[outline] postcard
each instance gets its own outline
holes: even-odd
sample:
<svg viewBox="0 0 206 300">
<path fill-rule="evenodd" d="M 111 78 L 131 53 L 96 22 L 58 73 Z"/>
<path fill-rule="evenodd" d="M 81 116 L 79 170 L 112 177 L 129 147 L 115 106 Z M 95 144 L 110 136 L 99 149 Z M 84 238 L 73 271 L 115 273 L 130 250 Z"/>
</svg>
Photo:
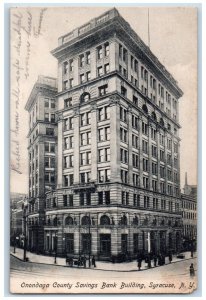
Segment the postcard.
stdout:
<svg viewBox="0 0 206 300">
<path fill-rule="evenodd" d="M 124 6 L 108 7 L 96 6 L 34 7 L 30 6 L 12 7 L 10 11 L 10 292 L 16 294 L 156 294 L 188 294 L 197 289 L 197 93 L 197 7 Z"/>
</svg>

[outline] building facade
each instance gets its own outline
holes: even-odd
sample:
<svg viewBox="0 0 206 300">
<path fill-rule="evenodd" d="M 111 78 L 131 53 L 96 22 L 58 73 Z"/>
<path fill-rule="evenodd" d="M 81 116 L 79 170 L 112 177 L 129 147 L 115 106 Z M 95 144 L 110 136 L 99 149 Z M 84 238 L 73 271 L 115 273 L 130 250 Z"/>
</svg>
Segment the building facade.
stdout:
<svg viewBox="0 0 206 300">
<path fill-rule="evenodd" d="M 28 237 L 27 246 L 30 251 L 43 252 L 44 248 L 44 228 L 43 230 L 45 219 L 45 192 L 55 189 L 56 181 L 57 135 L 57 126 L 55 113 L 56 111 L 56 103 L 55 96 L 57 92 L 56 83 L 56 79 L 51 77 L 39 76 L 37 81 L 34 86 L 27 102 L 25 108 L 29 113 L 28 153 L 29 155 L 29 200 L 27 212 L 27 233 Z"/>
<path fill-rule="evenodd" d="M 23 232 L 23 221 L 22 216 L 23 218 L 22 206 L 24 202 L 27 195 L 22 193 L 11 193 L 10 196 L 10 241 L 12 245 L 17 244 L 19 244 L 20 238 Z"/>
<path fill-rule="evenodd" d="M 179 116 L 178 103 L 182 93 L 175 80 L 123 18 L 115 8 L 82 26 L 59 38 L 58 47 L 51 52 L 58 59 L 57 123 L 58 121 L 57 140 L 57 180 L 56 189 L 46 192 L 44 236 L 44 253 L 55 253 L 59 255 L 76 255 L 85 254 L 94 255 L 101 259 L 108 259 L 112 256 L 124 255 L 134 257 L 140 252 L 151 252 L 155 253 L 173 251 L 178 253 L 181 249 L 182 225 L 180 200 L 179 131 Z"/>
<path fill-rule="evenodd" d="M 185 178 L 184 193 L 181 194 L 182 208 L 183 228 L 183 245 L 186 251 L 187 250 L 195 250 L 197 246 L 197 186 L 193 185 L 189 185 L 187 182 L 187 175 L 186 173 Z"/>
</svg>

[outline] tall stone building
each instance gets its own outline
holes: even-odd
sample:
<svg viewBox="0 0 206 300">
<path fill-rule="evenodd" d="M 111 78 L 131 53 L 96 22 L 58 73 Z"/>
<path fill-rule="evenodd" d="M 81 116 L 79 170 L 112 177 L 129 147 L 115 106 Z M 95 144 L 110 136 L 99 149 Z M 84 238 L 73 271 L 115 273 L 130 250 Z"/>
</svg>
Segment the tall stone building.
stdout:
<svg viewBox="0 0 206 300">
<path fill-rule="evenodd" d="M 181 206 L 182 210 L 183 230 L 183 245 L 185 250 L 195 250 L 197 245 L 197 186 L 195 185 L 189 185 L 187 181 L 187 174 L 186 172 L 185 177 L 184 193 L 181 194 L 181 200 L 182 204 Z"/>
<path fill-rule="evenodd" d="M 55 190 L 46 192 L 44 236 L 44 253 L 55 253 L 59 255 L 78 255 L 84 253 L 108 260 L 111 256 L 127 255 L 135 258 L 139 251 L 154 252 L 180 251 L 182 225 L 180 205 L 179 128 L 179 99 L 183 94 L 176 81 L 118 12 L 115 8 L 88 22 L 88 23 L 59 38 L 57 48 L 51 52 L 58 62 L 58 91 L 56 95 L 58 106 L 57 110 L 58 126 L 57 134 L 58 140 L 57 184 Z M 27 105 L 27 109 L 31 112 L 31 105 Z M 46 140 L 42 140 L 43 150 Z M 31 183 L 30 193 L 33 192 Z"/>
<path fill-rule="evenodd" d="M 55 188 L 56 184 L 56 171 L 57 145 L 56 147 L 57 139 L 57 126 L 55 114 L 56 110 L 56 102 L 55 98 L 57 91 L 56 84 L 56 79 L 51 77 L 39 76 L 37 81 L 34 86 L 27 102 L 25 108 L 29 113 L 28 153 L 29 155 L 29 200 L 27 212 L 28 217 L 27 219 L 28 237 L 27 246 L 31 251 L 40 252 L 44 252 L 44 240 L 45 196 L 46 192 Z"/>
</svg>

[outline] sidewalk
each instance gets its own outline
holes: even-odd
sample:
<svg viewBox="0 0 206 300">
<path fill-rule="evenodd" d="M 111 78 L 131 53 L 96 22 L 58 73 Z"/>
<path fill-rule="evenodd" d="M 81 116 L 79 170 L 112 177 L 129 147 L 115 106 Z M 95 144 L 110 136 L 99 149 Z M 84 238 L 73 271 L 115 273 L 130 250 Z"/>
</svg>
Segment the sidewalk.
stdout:
<svg viewBox="0 0 206 300">
<path fill-rule="evenodd" d="M 139 270 L 138 269 L 136 260 L 135 260 L 131 262 L 117 263 L 106 262 L 100 261 L 96 261 L 96 266 L 95 270 L 116 271 L 130 272 Z M 49 265 L 53 265 L 66 267 L 71 268 L 71 267 L 66 266 L 65 259 L 65 258 L 56 257 L 56 264 L 54 264 L 54 257 L 46 256 L 42 255 L 38 255 L 34 253 L 27 251 L 26 254 L 29 260 L 29 262 Z M 23 249 L 17 248 L 14 254 L 13 250 L 13 246 L 10 249 L 10 254 L 14 256 L 23 261 Z M 189 252 L 184 252 L 185 257 L 184 259 L 180 259 L 173 255 L 173 258 L 172 263 L 174 263 L 185 260 L 191 259 L 191 253 Z M 142 270 L 146 270 L 148 269 L 147 264 L 146 264 L 143 259 L 142 264 L 141 272 Z M 165 265 L 170 263 L 169 262 L 168 257 L 166 257 Z M 75 268 L 84 268 L 82 267 L 72 267 Z M 196 253 L 194 253 L 194 258 L 196 257 Z M 87 262 L 87 268 L 88 266 L 88 260 Z M 153 260 L 152 262 L 152 268 L 153 266 Z"/>
</svg>

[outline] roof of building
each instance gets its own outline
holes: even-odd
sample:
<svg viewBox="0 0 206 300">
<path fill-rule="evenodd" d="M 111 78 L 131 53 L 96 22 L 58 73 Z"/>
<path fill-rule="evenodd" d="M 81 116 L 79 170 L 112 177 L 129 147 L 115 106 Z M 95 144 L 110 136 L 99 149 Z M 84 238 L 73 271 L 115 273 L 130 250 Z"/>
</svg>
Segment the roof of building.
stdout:
<svg viewBox="0 0 206 300">
<path fill-rule="evenodd" d="M 107 11 L 103 14 L 98 17 L 91 20 L 85 24 L 62 36 L 58 40 L 58 47 L 54 49 L 51 53 L 56 57 L 58 57 L 57 53 L 59 53 L 71 45 L 75 43 L 81 38 L 81 39 L 91 34 L 92 32 L 97 31 L 102 27 L 106 26 L 110 22 L 116 20 L 120 26 L 120 27 L 124 28 L 124 32 L 129 35 L 129 36 L 136 44 L 140 50 L 142 55 L 148 59 L 161 73 L 170 83 L 174 87 L 177 92 L 179 97 L 183 95 L 182 90 L 178 87 L 178 83 L 173 77 L 160 62 L 156 56 L 152 52 L 149 48 L 138 35 L 131 27 L 127 21 L 122 17 L 116 8 L 114 8 Z"/>
<path fill-rule="evenodd" d="M 35 84 L 34 85 L 29 97 L 25 106 L 25 108 L 28 112 L 29 111 L 37 95 L 41 89 L 46 89 L 52 92 L 54 92 L 55 95 L 57 91 L 57 80 L 56 78 L 47 76 L 39 75 L 37 80 Z"/>
</svg>

